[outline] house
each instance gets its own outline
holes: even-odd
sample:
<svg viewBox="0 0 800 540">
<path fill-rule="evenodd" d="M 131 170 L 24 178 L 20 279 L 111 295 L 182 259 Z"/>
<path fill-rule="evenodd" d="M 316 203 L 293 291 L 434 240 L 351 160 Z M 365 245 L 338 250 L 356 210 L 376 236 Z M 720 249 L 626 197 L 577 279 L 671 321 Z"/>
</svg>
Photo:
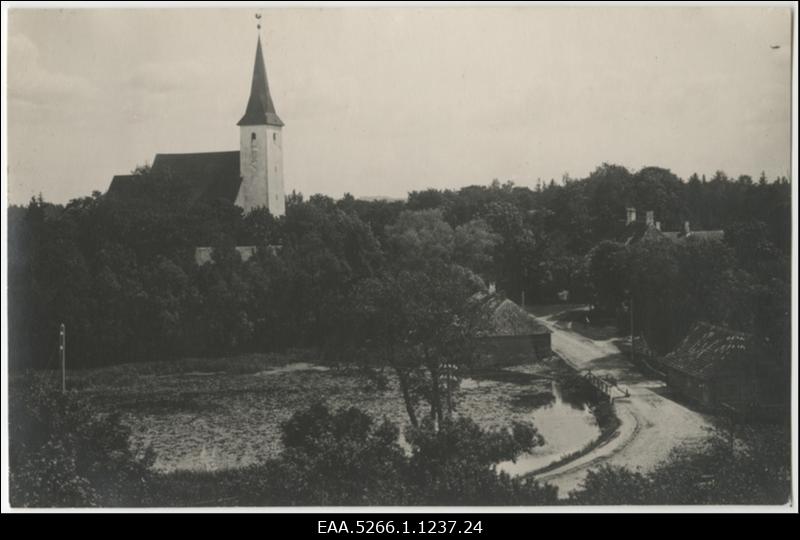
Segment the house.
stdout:
<svg viewBox="0 0 800 540">
<path fill-rule="evenodd" d="M 724 241 L 724 230 L 692 230 L 689 220 L 684 221 L 681 230 L 675 231 L 662 231 L 662 223 L 655 220 L 655 211 L 646 211 L 645 220 L 637 219 L 637 209 L 629 206 L 626 210 L 626 224 L 619 241 L 627 245 L 633 244 L 642 241 L 655 241 L 665 239 L 675 242 L 689 241 Z"/>
<path fill-rule="evenodd" d="M 476 334 L 478 338 L 478 349 L 476 363 L 478 367 L 509 365 L 528 363 L 551 356 L 551 332 L 534 317 L 516 303 L 495 293 L 479 293 L 472 297 L 480 304 L 481 317 Z"/>
<path fill-rule="evenodd" d="M 735 408 L 749 408 L 763 404 L 768 400 L 770 386 L 768 382 L 773 375 L 773 370 L 764 352 L 757 344 L 754 336 L 703 322 L 697 322 L 676 349 L 662 358 L 660 364 L 666 375 L 666 382 L 670 393 L 708 408 L 724 406 Z"/>
</svg>

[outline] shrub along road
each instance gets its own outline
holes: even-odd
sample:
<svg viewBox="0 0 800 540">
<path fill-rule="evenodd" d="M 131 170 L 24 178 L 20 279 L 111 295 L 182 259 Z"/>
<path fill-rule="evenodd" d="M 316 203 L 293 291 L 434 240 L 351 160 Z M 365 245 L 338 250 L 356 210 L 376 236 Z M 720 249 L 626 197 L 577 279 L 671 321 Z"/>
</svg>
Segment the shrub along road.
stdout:
<svg viewBox="0 0 800 540">
<path fill-rule="evenodd" d="M 553 470 L 536 476 L 538 480 L 558 486 L 560 497 L 565 498 L 570 491 L 578 487 L 590 469 L 606 464 L 626 467 L 634 471 L 645 473 L 653 469 L 678 447 L 695 447 L 703 444 L 709 437 L 709 428 L 713 427 L 711 417 L 692 410 L 665 397 L 666 387 L 665 382 L 644 375 L 631 365 L 612 339 L 604 340 L 592 340 L 572 330 L 571 323 L 565 328 L 563 323 L 556 323 L 557 313 L 540 319 L 552 332 L 552 349 L 576 370 L 583 372 L 587 370 L 605 379 L 617 379 L 619 387 L 629 389 L 629 398 L 615 398 L 614 407 L 621 424 L 616 435 L 590 452 Z"/>
</svg>

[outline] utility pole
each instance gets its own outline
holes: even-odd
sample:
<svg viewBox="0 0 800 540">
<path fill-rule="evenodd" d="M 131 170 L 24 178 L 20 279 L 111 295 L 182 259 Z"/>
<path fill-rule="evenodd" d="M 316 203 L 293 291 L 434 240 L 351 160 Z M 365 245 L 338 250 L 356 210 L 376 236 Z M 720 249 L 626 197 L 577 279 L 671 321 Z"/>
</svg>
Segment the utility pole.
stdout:
<svg viewBox="0 0 800 540">
<path fill-rule="evenodd" d="M 629 308 L 630 314 L 630 324 L 631 346 L 631 361 L 634 362 L 635 360 L 635 351 L 634 328 L 634 302 L 632 292 L 630 295 L 630 304 Z"/>
<path fill-rule="evenodd" d="M 59 353 L 60 357 L 61 371 L 62 393 L 66 393 L 66 381 L 65 372 L 66 368 L 65 363 L 65 351 L 66 347 L 65 338 L 65 324 L 61 323 L 60 327 L 59 340 Z"/>
</svg>

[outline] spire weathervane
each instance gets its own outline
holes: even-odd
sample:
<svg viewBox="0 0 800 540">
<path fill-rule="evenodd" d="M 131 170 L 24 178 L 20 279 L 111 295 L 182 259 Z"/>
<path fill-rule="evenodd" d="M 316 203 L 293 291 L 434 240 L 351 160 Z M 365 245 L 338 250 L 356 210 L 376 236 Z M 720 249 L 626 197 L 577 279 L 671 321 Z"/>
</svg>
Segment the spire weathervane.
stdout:
<svg viewBox="0 0 800 540">
<path fill-rule="evenodd" d="M 260 22 L 261 18 L 261 14 L 256 12 L 255 17 L 258 22 L 257 23 L 257 28 L 260 32 L 261 27 L 261 23 Z"/>
</svg>

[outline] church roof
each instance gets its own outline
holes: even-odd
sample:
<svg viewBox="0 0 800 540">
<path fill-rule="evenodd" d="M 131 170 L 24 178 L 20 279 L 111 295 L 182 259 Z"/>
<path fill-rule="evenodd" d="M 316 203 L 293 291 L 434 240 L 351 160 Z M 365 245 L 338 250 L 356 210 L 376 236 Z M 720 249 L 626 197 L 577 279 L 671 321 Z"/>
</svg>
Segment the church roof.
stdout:
<svg viewBox="0 0 800 540">
<path fill-rule="evenodd" d="M 237 125 L 264 125 L 283 126 L 283 123 L 277 114 L 270 94 L 260 38 L 258 40 L 250 94 L 245 113 Z"/>
<path fill-rule="evenodd" d="M 207 200 L 222 199 L 234 202 L 237 196 L 241 182 L 240 170 L 239 151 L 227 151 L 223 152 L 188 153 L 180 154 L 157 154 L 152 165 L 151 174 L 167 179 L 173 178 L 185 181 L 188 189 L 187 198 L 190 205 L 202 199 Z"/>
<path fill-rule="evenodd" d="M 156 179 L 160 182 L 179 181 L 181 193 L 185 188 L 184 200 L 189 204 L 193 204 L 201 200 L 206 201 L 222 199 L 232 203 L 236 200 L 241 182 L 239 156 L 239 151 L 227 151 L 223 152 L 188 153 L 180 154 L 156 154 L 149 175 L 115 175 L 107 191 L 108 197 L 116 199 L 129 199 L 141 196 L 147 192 L 145 185 L 148 176 Z"/>
<path fill-rule="evenodd" d="M 115 175 L 112 179 L 107 192 L 109 194 L 113 197 L 124 198 L 135 195 L 137 175 Z"/>
</svg>

